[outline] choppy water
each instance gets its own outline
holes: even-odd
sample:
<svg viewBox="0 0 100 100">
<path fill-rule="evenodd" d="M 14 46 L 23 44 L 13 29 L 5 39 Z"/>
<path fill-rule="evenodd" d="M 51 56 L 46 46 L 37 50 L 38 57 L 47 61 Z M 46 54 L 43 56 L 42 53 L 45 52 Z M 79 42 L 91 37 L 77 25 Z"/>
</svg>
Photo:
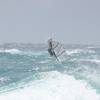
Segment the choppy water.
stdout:
<svg viewBox="0 0 100 100">
<path fill-rule="evenodd" d="M 29 44 L 26 45 L 22 44 L 19 45 L 15 44 L 5 44 L 7 45 L 2 45 L 0 51 L 0 100 L 100 100 L 100 46 L 84 46 L 76 45 L 78 46 L 70 45 L 66 47 L 66 52 L 68 56 L 68 57 L 64 63 L 63 61 L 63 64 L 58 63 L 56 60 L 51 58 L 46 50 L 45 46 L 33 46 Z"/>
</svg>

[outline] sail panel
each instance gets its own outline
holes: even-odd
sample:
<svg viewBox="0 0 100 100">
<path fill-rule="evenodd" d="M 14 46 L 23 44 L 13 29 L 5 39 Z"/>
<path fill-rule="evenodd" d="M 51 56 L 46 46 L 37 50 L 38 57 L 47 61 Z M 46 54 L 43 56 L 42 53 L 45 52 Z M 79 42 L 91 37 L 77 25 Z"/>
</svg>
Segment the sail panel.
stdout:
<svg viewBox="0 0 100 100">
<path fill-rule="evenodd" d="M 61 43 L 54 41 L 52 41 L 52 47 L 58 60 L 62 62 L 62 61 L 66 60 L 67 55 L 64 48 L 63 47 Z"/>
</svg>

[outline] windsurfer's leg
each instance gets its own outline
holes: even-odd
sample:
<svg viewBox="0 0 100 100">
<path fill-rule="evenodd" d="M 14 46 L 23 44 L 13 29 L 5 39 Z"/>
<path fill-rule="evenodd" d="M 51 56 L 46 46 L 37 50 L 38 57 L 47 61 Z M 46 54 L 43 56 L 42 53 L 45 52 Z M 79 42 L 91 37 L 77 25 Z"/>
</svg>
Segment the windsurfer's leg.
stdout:
<svg viewBox="0 0 100 100">
<path fill-rule="evenodd" d="M 52 56 L 53 56 L 53 53 L 51 49 L 48 49 L 49 54 Z"/>
</svg>

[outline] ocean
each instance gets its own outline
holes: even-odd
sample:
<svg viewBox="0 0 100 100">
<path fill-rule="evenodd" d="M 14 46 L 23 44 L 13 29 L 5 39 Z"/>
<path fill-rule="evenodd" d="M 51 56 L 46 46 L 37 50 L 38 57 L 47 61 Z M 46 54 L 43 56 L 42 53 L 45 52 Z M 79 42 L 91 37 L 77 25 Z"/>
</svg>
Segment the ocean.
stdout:
<svg viewBox="0 0 100 100">
<path fill-rule="evenodd" d="M 20 43 L 22 44 L 11 43 L 13 44 L 7 43 L 9 44 L 4 44 L 0 45 L 0 100 L 100 100 L 100 46 L 98 45 L 64 45 L 65 51 L 66 49 L 67 56 L 66 60 L 62 63 L 60 63 L 55 59 L 50 57 L 47 51 L 47 46 L 43 44 L 26 44 Z"/>
</svg>

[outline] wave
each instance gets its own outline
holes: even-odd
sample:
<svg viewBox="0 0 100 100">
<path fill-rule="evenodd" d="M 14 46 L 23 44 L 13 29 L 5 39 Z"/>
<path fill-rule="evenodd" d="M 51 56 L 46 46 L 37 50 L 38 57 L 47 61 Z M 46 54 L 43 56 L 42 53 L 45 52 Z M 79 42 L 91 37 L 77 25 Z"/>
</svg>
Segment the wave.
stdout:
<svg viewBox="0 0 100 100">
<path fill-rule="evenodd" d="M 65 74 L 60 73 L 60 72 L 53 71 L 51 72 L 43 72 L 39 74 L 41 75 L 39 75 L 41 79 L 39 80 L 35 80 L 31 83 L 27 85 L 22 88 L 12 91 L 11 91 L 7 93 L 0 94 L 0 100 L 48 100 L 46 99 L 51 100 L 90 100 L 88 99 L 93 100 L 100 100 L 100 95 L 96 93 L 96 91 L 89 86 L 86 82 L 81 80 L 77 80 L 73 77 Z"/>
<path fill-rule="evenodd" d="M 0 52 L 3 53 L 7 53 L 16 54 L 21 53 L 21 51 L 17 49 L 1 49 Z"/>
<path fill-rule="evenodd" d="M 78 49 L 74 49 L 76 50 L 72 50 L 68 51 L 66 50 L 67 55 L 75 54 L 76 53 L 80 53 L 80 50 Z"/>
<path fill-rule="evenodd" d="M 0 83 L 4 82 L 10 79 L 7 77 L 0 77 Z"/>
<path fill-rule="evenodd" d="M 87 49 L 76 49 L 72 50 L 66 50 L 67 55 L 69 55 L 81 53 L 95 53 L 95 51 Z"/>
<path fill-rule="evenodd" d="M 2 49 L 1 48 L 0 53 L 5 53 L 16 54 L 27 55 L 31 56 L 29 55 L 34 55 L 39 56 L 40 55 L 44 55 L 48 52 L 43 51 L 45 52 L 38 52 L 26 51 L 22 51 L 18 49 L 13 49 L 15 48 L 11 49 Z"/>
<path fill-rule="evenodd" d="M 85 62 L 83 61 L 88 62 L 92 62 L 98 64 L 100 64 L 100 59 L 81 59 L 77 61 L 82 61 Z"/>
</svg>

